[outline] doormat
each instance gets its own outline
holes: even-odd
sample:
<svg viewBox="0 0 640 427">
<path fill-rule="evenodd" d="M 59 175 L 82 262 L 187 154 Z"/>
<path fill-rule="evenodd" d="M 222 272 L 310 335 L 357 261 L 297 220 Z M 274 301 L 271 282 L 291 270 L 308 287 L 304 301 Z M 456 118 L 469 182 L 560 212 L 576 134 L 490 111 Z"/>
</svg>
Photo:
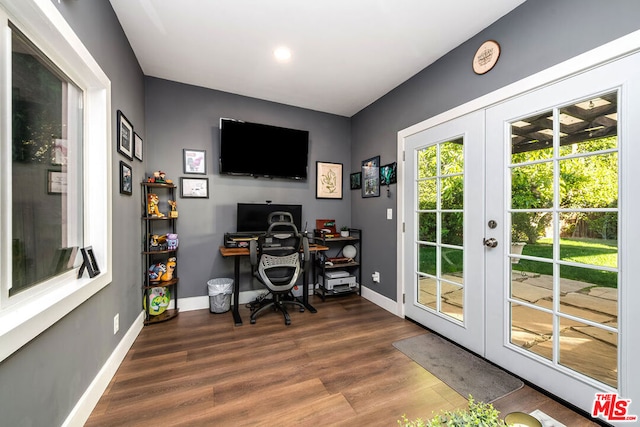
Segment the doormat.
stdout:
<svg viewBox="0 0 640 427">
<path fill-rule="evenodd" d="M 475 401 L 490 403 L 523 387 L 524 383 L 520 380 L 499 368 L 435 334 L 430 333 L 394 342 L 393 346 L 406 355 L 449 386 L 465 398 L 472 396 Z"/>
</svg>

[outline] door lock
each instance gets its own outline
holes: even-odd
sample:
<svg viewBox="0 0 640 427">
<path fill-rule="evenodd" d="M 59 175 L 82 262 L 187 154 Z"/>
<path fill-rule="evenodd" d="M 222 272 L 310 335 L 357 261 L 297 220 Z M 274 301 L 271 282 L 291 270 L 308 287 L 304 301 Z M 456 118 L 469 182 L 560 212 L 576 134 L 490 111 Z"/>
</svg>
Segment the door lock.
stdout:
<svg viewBox="0 0 640 427">
<path fill-rule="evenodd" d="M 494 238 L 485 239 L 487 238 L 483 239 L 483 243 L 485 246 L 490 248 L 494 248 L 498 246 L 498 241 Z"/>
</svg>

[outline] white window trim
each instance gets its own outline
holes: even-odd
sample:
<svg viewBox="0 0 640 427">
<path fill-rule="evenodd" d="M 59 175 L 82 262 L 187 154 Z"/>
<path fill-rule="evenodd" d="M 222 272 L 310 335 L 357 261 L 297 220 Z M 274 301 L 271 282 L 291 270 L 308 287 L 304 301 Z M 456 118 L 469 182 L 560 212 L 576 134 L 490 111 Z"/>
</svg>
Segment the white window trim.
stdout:
<svg viewBox="0 0 640 427">
<path fill-rule="evenodd" d="M 83 191 L 84 209 L 84 246 L 92 246 L 102 273 L 92 279 L 85 276 L 77 280 L 77 269 L 52 279 L 52 286 L 41 286 L 42 291 L 33 293 L 15 303 L 7 304 L 6 284 L 11 283 L 12 252 L 11 247 L 11 187 L 6 184 L 11 182 L 11 146 L 5 142 L 11 139 L 11 90 L 7 91 L 10 80 L 10 61 L 6 55 L 0 55 L 0 129 L 2 129 L 0 149 L 0 239 L 0 282 L 2 290 L 0 294 L 0 362 L 5 359 L 76 308 L 112 281 L 112 163 L 110 146 L 111 136 L 111 82 L 50 0 L 0 0 L 0 50 L 11 53 L 10 35 L 7 25 L 8 18 L 84 91 L 84 127 L 83 131 L 84 181 Z"/>
</svg>

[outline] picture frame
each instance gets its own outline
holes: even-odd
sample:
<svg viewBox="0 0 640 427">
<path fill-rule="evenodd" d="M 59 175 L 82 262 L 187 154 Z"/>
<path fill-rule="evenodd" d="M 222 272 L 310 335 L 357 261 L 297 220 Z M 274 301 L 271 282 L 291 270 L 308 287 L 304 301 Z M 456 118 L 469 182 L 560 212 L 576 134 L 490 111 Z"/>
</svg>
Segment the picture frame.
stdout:
<svg viewBox="0 0 640 427">
<path fill-rule="evenodd" d="M 57 170 L 53 170 L 49 169 L 47 175 L 47 194 L 60 194 L 67 193 L 67 173 Z"/>
<path fill-rule="evenodd" d="M 122 112 L 121 110 L 117 110 L 117 151 L 128 159 L 133 160 L 134 129 L 131 123 Z"/>
<path fill-rule="evenodd" d="M 51 150 L 51 164 L 57 166 L 63 166 L 67 165 L 68 139 L 53 138 Z"/>
<path fill-rule="evenodd" d="M 187 149 L 183 149 L 183 170 L 185 174 L 199 174 L 206 175 L 206 150 Z"/>
<path fill-rule="evenodd" d="M 180 177 L 181 198 L 209 198 L 209 191 L 208 186 L 209 178 L 194 178 Z"/>
<path fill-rule="evenodd" d="M 357 172 L 355 173 L 351 173 L 350 176 L 350 189 L 353 190 L 361 189 L 362 172 Z"/>
<path fill-rule="evenodd" d="M 395 162 L 389 163 L 391 164 L 383 165 L 380 169 L 380 184 L 384 185 L 397 184 L 397 163 Z"/>
<path fill-rule="evenodd" d="M 143 161 L 143 140 L 135 131 L 134 134 L 134 152 L 135 156 L 139 161 Z"/>
<path fill-rule="evenodd" d="M 343 167 L 342 163 L 335 163 L 316 161 L 316 199 L 342 199 L 343 197 L 342 191 L 343 183 Z"/>
<path fill-rule="evenodd" d="M 124 162 L 120 161 L 120 194 L 131 195 L 132 193 L 133 184 L 132 175 L 132 167 Z"/>
<path fill-rule="evenodd" d="M 361 189 L 363 198 L 376 197 L 380 196 L 380 155 L 362 161 L 361 165 L 362 181 L 362 185 Z"/>
<path fill-rule="evenodd" d="M 77 278 L 81 278 L 86 268 L 90 278 L 92 278 L 100 274 L 100 270 L 98 265 L 91 245 L 81 249 L 81 253 L 83 258 L 83 263 L 80 268 L 78 274 Z"/>
</svg>

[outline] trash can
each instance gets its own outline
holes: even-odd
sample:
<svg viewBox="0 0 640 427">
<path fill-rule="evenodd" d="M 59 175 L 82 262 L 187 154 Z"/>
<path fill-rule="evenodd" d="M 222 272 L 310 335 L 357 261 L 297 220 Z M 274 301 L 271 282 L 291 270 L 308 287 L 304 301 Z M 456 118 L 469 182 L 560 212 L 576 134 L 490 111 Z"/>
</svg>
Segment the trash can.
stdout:
<svg viewBox="0 0 640 427">
<path fill-rule="evenodd" d="M 230 310 L 231 300 L 231 295 L 233 291 L 233 279 L 225 278 L 215 278 L 217 279 L 212 279 L 207 282 L 208 288 L 208 292 L 210 303 L 210 312 L 215 313 L 223 313 Z"/>
</svg>

